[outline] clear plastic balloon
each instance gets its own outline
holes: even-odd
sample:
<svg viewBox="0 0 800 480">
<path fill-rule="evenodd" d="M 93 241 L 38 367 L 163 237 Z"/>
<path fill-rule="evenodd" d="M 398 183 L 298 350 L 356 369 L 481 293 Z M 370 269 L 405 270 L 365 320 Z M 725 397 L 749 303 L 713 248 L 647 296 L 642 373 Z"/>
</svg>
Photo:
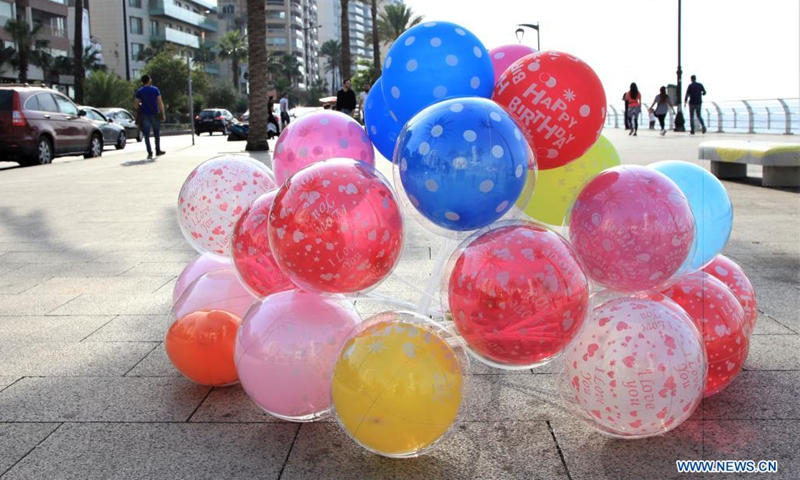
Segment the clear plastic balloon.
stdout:
<svg viewBox="0 0 800 480">
<path fill-rule="evenodd" d="M 468 375 L 468 359 L 453 336 L 442 326 L 421 315 L 405 312 L 384 312 L 371 317 L 357 327 L 346 342 L 335 365 L 332 386 L 332 402 L 337 421 L 353 440 L 366 449 L 384 456 L 397 458 L 414 457 L 426 453 L 446 437 L 463 413 Z"/>
<path fill-rule="evenodd" d="M 519 44 L 510 44 L 494 48 L 489 51 L 489 56 L 492 62 L 495 78 L 495 85 L 505 71 L 517 60 L 527 55 L 538 52 L 534 48 Z"/>
<path fill-rule="evenodd" d="M 256 199 L 253 203 L 244 213 L 238 222 L 234 230 L 232 256 L 234 264 L 241 279 L 256 295 L 263 298 L 271 294 L 295 288 L 290 280 L 279 268 L 274 258 L 269 244 L 268 229 L 268 220 L 270 209 L 278 192 L 277 188 Z"/>
<path fill-rule="evenodd" d="M 521 125 L 523 133 L 536 154 L 540 170 L 555 168 L 566 164 L 584 154 L 596 141 L 602 131 L 606 115 L 606 97 L 601 81 L 591 67 L 575 56 L 561 52 L 549 51 L 531 54 L 516 61 L 504 72 L 495 87 L 492 99 L 503 106 Z"/>
<path fill-rule="evenodd" d="M 350 159 L 331 159 L 311 165 L 292 176 L 279 190 L 270 213 L 268 235 L 273 254 L 279 266 L 294 284 L 311 291 L 331 293 L 354 293 L 374 288 L 393 271 L 402 254 L 404 234 L 401 211 L 390 185 L 376 169 L 370 165 Z"/>
<path fill-rule="evenodd" d="M 621 296 L 605 291 L 593 296 L 593 307 L 584 327 L 567 350 L 564 358 L 566 371 L 560 378 L 560 390 L 568 407 L 581 419 L 603 434 L 619 438 L 642 438 L 662 434 L 675 428 L 689 418 L 702 399 L 707 367 L 702 340 L 692 321 L 682 309 L 663 295 L 652 292 Z"/>
<path fill-rule="evenodd" d="M 275 294 L 254 305 L 247 314 L 236 338 L 235 365 L 242 385 L 249 397 L 266 412 L 281 419 L 300 422 L 317 420 L 329 412 L 331 403 L 330 395 L 332 370 L 344 342 L 360 320 L 353 303 L 340 296 L 323 297 L 317 294 L 294 290 Z"/>
<path fill-rule="evenodd" d="M 188 242 L 200 253 L 210 253 L 226 257 L 230 254 L 230 250 L 234 226 L 245 209 L 260 195 L 276 187 L 275 179 L 270 169 L 260 162 L 242 155 L 223 155 L 204 162 L 193 170 L 186 179 L 181 189 L 178 201 L 178 217 L 181 230 Z"/>
<path fill-rule="evenodd" d="M 457 328 L 472 353 L 481 361 L 493 367 L 508 369 L 526 369 L 547 363 L 563 351 L 582 326 L 589 307 L 589 282 L 572 248 L 560 235 L 534 222 L 501 222 L 476 233 L 460 245 L 453 254 L 442 287 L 443 308 L 450 311 Z"/>
<path fill-rule="evenodd" d="M 729 385 L 741 370 L 747 358 L 749 346 L 749 338 L 743 309 L 733 293 L 721 282 L 707 273 L 700 271 L 683 277 L 663 293 L 683 308 L 691 318 L 702 334 L 708 361 L 708 377 L 705 388 L 705 397 L 716 394 Z"/>
<path fill-rule="evenodd" d="M 385 103 L 382 86 L 382 78 L 379 78 L 372 86 L 366 100 L 364 108 L 365 127 L 366 131 L 374 146 L 380 153 L 384 157 L 391 162 L 397 139 L 403 126 L 395 120 Z"/>
<path fill-rule="evenodd" d="M 472 97 L 447 100 L 426 108 L 408 122 L 401 133 L 395 153 L 394 164 L 395 185 L 401 185 L 411 205 L 436 227 L 454 231 L 470 231 L 484 227 L 501 218 L 519 201 L 530 196 L 535 180 L 535 160 L 530 149 L 523 140 L 518 126 L 501 107 L 490 100 Z"/>
<path fill-rule="evenodd" d="M 646 167 L 625 165 L 605 170 L 588 183 L 579 194 L 573 206 L 568 220 L 570 241 L 584 264 L 590 277 L 600 285 L 614 290 L 631 292 L 652 289 L 665 285 L 679 270 L 691 253 L 695 233 L 694 220 L 688 201 L 676 184 L 662 174 Z"/>
<path fill-rule="evenodd" d="M 373 146 L 363 127 L 351 117 L 338 111 L 324 110 L 303 116 L 290 123 L 282 132 L 276 144 L 273 164 L 277 181 L 282 184 L 296 172 L 313 163 L 333 158 L 351 158 L 374 166 L 374 153 Z"/>
<path fill-rule="evenodd" d="M 710 263 L 703 268 L 703 271 L 713 276 L 725 284 L 736 297 L 744 309 L 745 317 L 745 321 L 748 337 L 754 330 L 758 315 L 756 293 L 751 283 L 741 267 L 732 260 L 721 254 L 715 257 Z"/>
<path fill-rule="evenodd" d="M 392 45 L 386 57 L 382 71 L 382 82 L 384 98 L 395 119 L 401 126 L 427 106 L 448 99 L 459 97 L 491 97 L 494 84 L 494 71 L 487 50 L 483 44 L 472 32 L 461 26 L 450 22 L 436 21 L 417 25 L 405 31 Z"/>
<path fill-rule="evenodd" d="M 218 256 L 209 254 L 201 254 L 191 261 L 184 269 L 179 276 L 173 289 L 173 305 L 177 302 L 190 285 L 201 276 L 210 271 L 234 267 L 230 261 Z"/>
<path fill-rule="evenodd" d="M 687 266 L 692 272 L 700 269 L 711 261 L 726 245 L 731 233 L 733 225 L 733 206 L 729 196 L 723 184 L 713 175 L 702 167 L 689 162 L 674 160 L 657 162 L 648 166 L 665 175 L 677 184 L 688 200 L 695 219 L 696 233 L 694 240 L 693 253 L 687 260 Z"/>
</svg>

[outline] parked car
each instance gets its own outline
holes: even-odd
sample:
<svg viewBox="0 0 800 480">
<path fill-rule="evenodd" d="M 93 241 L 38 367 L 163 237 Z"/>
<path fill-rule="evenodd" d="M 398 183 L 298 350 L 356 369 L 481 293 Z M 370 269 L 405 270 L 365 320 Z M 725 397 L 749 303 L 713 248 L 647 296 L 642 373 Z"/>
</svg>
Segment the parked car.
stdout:
<svg viewBox="0 0 800 480">
<path fill-rule="evenodd" d="M 33 86 L 26 84 L 0 84 L 0 160 L 16 161 L 23 165 L 50 164 L 55 157 L 84 154 L 84 158 L 101 157 L 103 148 L 103 136 L 99 127 L 86 117 L 86 112 L 80 109 L 67 97 L 55 90 L 41 86 Z"/>
<path fill-rule="evenodd" d="M 204 132 L 211 134 L 216 131 L 222 132 L 224 135 L 228 135 L 232 126 L 236 121 L 235 117 L 228 110 L 222 109 L 203 109 L 195 118 L 195 133 L 199 135 Z"/>
<path fill-rule="evenodd" d="M 98 110 L 109 120 L 119 124 L 125 128 L 126 136 L 130 139 L 135 138 L 139 142 L 143 141 L 143 134 L 142 132 L 136 123 L 134 115 L 126 109 L 120 108 L 99 108 Z"/>
<path fill-rule="evenodd" d="M 273 106 L 273 115 L 280 123 L 280 109 L 279 104 L 277 101 Z M 249 116 L 250 114 L 249 109 L 240 117 L 239 121 L 245 122 L 249 121 Z"/>
<path fill-rule="evenodd" d="M 80 106 L 86 113 L 86 117 L 94 122 L 100 129 L 103 135 L 104 145 L 113 145 L 118 150 L 124 149 L 126 145 L 127 141 L 126 131 L 124 127 L 116 123 L 112 122 L 97 109 L 87 106 Z"/>
</svg>

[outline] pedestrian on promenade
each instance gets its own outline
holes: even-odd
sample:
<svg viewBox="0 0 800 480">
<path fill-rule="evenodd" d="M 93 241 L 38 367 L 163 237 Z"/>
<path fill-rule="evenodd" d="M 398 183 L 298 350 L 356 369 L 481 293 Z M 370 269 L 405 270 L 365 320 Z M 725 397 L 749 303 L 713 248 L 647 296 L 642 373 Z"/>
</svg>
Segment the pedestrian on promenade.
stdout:
<svg viewBox="0 0 800 480">
<path fill-rule="evenodd" d="M 350 116 L 352 116 L 356 106 L 356 99 L 355 92 L 350 88 L 351 84 L 351 78 L 346 78 L 343 82 L 343 87 L 337 93 L 337 97 L 335 109 Z"/>
<path fill-rule="evenodd" d="M 652 108 L 648 108 L 649 122 L 649 129 L 653 130 L 655 127 L 656 117 L 654 113 L 654 109 Z"/>
<path fill-rule="evenodd" d="M 156 157 L 166 153 L 160 149 L 160 129 L 161 123 L 166 121 L 165 109 L 160 90 L 156 87 L 152 85 L 152 78 L 146 74 L 141 77 L 142 86 L 135 92 L 135 104 L 137 120 L 143 132 L 144 136 L 148 160 L 154 157 L 150 141 L 151 127 L 153 131 L 155 140 Z"/>
<path fill-rule="evenodd" d="M 278 122 L 274 114 L 274 97 L 269 95 L 267 104 L 268 108 L 268 138 L 271 138 L 280 134 L 280 127 Z M 272 128 L 269 128 L 271 124 Z"/>
<path fill-rule="evenodd" d="M 684 102 L 685 107 L 688 100 L 690 119 L 690 134 L 695 135 L 695 126 L 694 119 L 695 113 L 702 128 L 702 133 L 706 134 L 706 127 L 701 115 L 702 107 L 702 98 L 706 93 L 703 85 L 696 81 L 696 75 L 691 75 L 691 83 L 687 89 Z"/>
<path fill-rule="evenodd" d="M 638 128 L 638 118 L 641 113 L 641 99 L 642 97 L 635 82 L 630 84 L 630 90 L 626 93 L 624 98 L 627 100 L 627 105 L 626 116 L 629 120 L 631 129 L 629 135 L 637 136 Z"/>
<path fill-rule="evenodd" d="M 674 114 L 674 108 L 664 86 L 660 86 L 660 93 L 655 98 L 652 105 L 650 107 L 652 110 L 654 105 L 655 107 L 654 113 L 659 122 L 661 129 L 660 133 L 663 137 L 666 133 L 665 124 L 665 117 L 668 111 L 672 111 Z"/>
<path fill-rule="evenodd" d="M 284 128 L 290 123 L 289 108 L 289 101 L 287 92 L 283 92 L 280 99 L 279 103 L 279 107 L 282 126 Z"/>
<path fill-rule="evenodd" d="M 624 102 L 624 107 L 623 114 L 625 127 L 626 131 L 631 129 L 630 121 L 628 117 L 627 112 L 629 105 L 629 103 L 627 99 L 627 92 L 624 92 L 622 98 Z"/>
<path fill-rule="evenodd" d="M 359 100 L 358 105 L 362 126 L 364 123 L 364 110 L 366 101 L 370 88 L 370 84 L 366 83 L 363 88 L 362 92 L 359 95 Z"/>
</svg>

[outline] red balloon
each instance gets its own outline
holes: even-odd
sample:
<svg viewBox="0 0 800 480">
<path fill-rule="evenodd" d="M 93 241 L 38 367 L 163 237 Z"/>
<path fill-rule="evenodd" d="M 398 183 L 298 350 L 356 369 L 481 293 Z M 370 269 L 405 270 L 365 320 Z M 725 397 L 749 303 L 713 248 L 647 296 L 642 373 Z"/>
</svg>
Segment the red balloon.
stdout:
<svg viewBox="0 0 800 480">
<path fill-rule="evenodd" d="M 749 339 L 746 333 L 744 311 L 734 294 L 721 282 L 702 270 L 683 277 L 675 284 L 663 292 L 667 296 L 676 302 L 686 311 L 700 331 L 703 337 L 708 361 L 708 376 L 704 393 L 705 397 L 713 395 L 724 389 L 739 373 L 747 357 L 749 345 Z"/>
<path fill-rule="evenodd" d="M 403 226 L 400 208 L 389 185 L 371 165 L 349 159 L 332 159 L 310 165 L 292 176 L 279 190 L 270 213 L 268 233 L 272 251 L 279 266 L 295 284 L 309 291 L 334 293 L 353 293 L 372 288 L 389 275 L 399 261 L 403 243 Z"/>
<path fill-rule="evenodd" d="M 726 256 L 719 254 L 707 265 L 702 270 L 720 280 L 730 289 L 742 306 L 745 312 L 746 326 L 748 330 L 748 335 L 754 331 L 755 325 L 758 315 L 756 296 L 755 291 L 747 276 L 738 264 Z"/>
<path fill-rule="evenodd" d="M 294 288 L 290 280 L 280 269 L 276 263 L 269 244 L 268 231 L 268 224 L 269 211 L 279 190 L 275 189 L 257 198 L 238 221 L 234 230 L 232 255 L 234 264 L 241 279 L 256 294 L 262 298 L 272 294 Z"/>
<path fill-rule="evenodd" d="M 601 81 L 591 67 L 578 58 L 566 53 L 551 51 L 530 54 L 514 62 L 503 74 L 496 84 L 492 99 L 502 106 L 519 122 L 523 132 L 535 153 L 540 171 L 560 167 L 578 158 L 596 142 L 602 130 L 606 114 L 606 98 Z"/>
<path fill-rule="evenodd" d="M 561 236 L 536 224 L 523 222 L 500 226 L 472 237 L 456 255 L 447 286 L 447 299 L 457 328 L 473 352 L 489 364 L 503 368 L 525 368 L 545 363 L 560 353 L 578 332 L 587 313 L 589 301 L 589 283 L 572 249 Z"/>
</svg>

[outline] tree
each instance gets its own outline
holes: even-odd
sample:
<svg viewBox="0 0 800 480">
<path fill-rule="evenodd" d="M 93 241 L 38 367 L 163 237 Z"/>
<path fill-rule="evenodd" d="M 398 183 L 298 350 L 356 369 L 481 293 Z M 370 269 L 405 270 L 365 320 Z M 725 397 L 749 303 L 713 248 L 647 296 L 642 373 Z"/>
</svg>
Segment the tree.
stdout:
<svg viewBox="0 0 800 480">
<path fill-rule="evenodd" d="M 249 100 L 250 108 L 249 133 L 246 147 L 246 151 L 265 151 L 269 149 L 267 141 L 267 132 L 268 114 L 266 101 L 268 93 L 268 75 L 266 37 L 266 12 L 264 0 L 247 0 L 247 22 L 249 38 L 248 45 L 249 79 Z"/>
<path fill-rule="evenodd" d="M 84 72 L 92 72 L 106 68 L 100 62 L 100 51 L 90 45 L 84 48 L 82 59 Z M 63 74 L 66 75 L 74 75 L 74 58 L 71 54 L 67 56 L 61 56 L 55 57 L 52 63 L 52 74 L 55 76 Z"/>
<path fill-rule="evenodd" d="M 209 108 L 223 108 L 232 111 L 236 111 L 237 107 L 237 95 L 232 86 L 226 84 L 218 83 L 210 88 L 205 97 L 206 103 Z"/>
<path fill-rule="evenodd" d="M 49 42 L 45 40 L 37 40 L 36 37 L 42 25 L 36 25 L 31 29 L 29 25 L 23 20 L 8 20 L 4 28 L 11 36 L 17 47 L 10 59 L 11 65 L 19 71 L 19 80 L 24 83 L 28 81 L 28 70 L 30 64 L 39 65 L 44 57 L 43 49 L 48 47 Z"/>
<path fill-rule="evenodd" d="M 340 66 L 341 76 L 344 78 L 349 78 L 351 71 L 351 61 L 349 23 L 349 0 L 340 0 L 341 12 L 341 61 Z"/>
<path fill-rule="evenodd" d="M 242 35 L 239 30 L 231 30 L 226 33 L 220 41 L 218 45 L 219 52 L 218 53 L 219 58 L 225 60 L 230 60 L 232 65 L 232 76 L 234 86 L 237 92 L 240 90 L 239 73 L 241 61 L 248 58 L 248 41 L 246 37 Z"/>
<path fill-rule="evenodd" d="M 325 70 L 327 72 L 332 72 L 332 86 L 334 91 L 337 90 L 338 82 L 337 70 L 339 69 L 341 58 L 341 43 L 335 40 L 328 40 L 321 45 L 320 54 L 327 59 Z"/>
<path fill-rule="evenodd" d="M 289 54 L 285 54 L 280 57 L 280 72 L 283 77 L 287 79 L 290 86 L 294 86 L 296 77 L 301 74 L 300 67 L 300 62 L 296 56 Z"/>
<path fill-rule="evenodd" d="M 75 0 L 74 19 L 74 33 L 73 58 L 82 60 L 73 62 L 74 90 L 74 99 L 79 104 L 84 104 L 84 78 L 86 73 L 82 59 L 84 55 L 83 38 L 83 20 L 84 0 Z"/>
<path fill-rule="evenodd" d="M 94 72 L 92 76 L 86 79 L 84 96 L 87 104 L 100 108 L 107 107 L 114 107 L 131 108 L 134 90 L 134 85 L 117 76 L 115 73 L 103 70 L 99 70 Z"/>
<path fill-rule="evenodd" d="M 10 64 L 15 52 L 14 47 L 6 46 L 2 39 L 0 39 L 0 73 L 2 72 L 5 64 Z"/>
<path fill-rule="evenodd" d="M 212 63 L 216 60 L 217 56 L 213 46 L 207 42 L 203 41 L 200 45 L 198 49 L 193 53 L 193 62 L 200 64 L 204 66 Z"/>
<path fill-rule="evenodd" d="M 352 78 L 352 87 L 354 91 L 358 92 L 362 91 L 364 86 L 368 84 L 371 85 L 376 77 L 378 69 L 374 63 L 366 59 L 359 59 L 357 63 L 358 67 L 364 67 L 362 68 L 357 68 L 355 73 Z"/>
<path fill-rule="evenodd" d="M 165 40 L 151 38 L 148 47 L 147 47 L 140 51 L 136 58 L 137 61 L 149 62 L 158 55 L 164 52 L 170 52 L 174 54 L 177 53 L 176 49 L 172 45 L 167 43 Z"/>
<path fill-rule="evenodd" d="M 155 85 L 160 89 L 167 112 L 188 112 L 188 81 L 189 67 L 185 58 L 177 57 L 171 52 L 162 52 L 152 59 L 144 68 L 143 73 L 151 76 Z M 203 94 L 207 91 L 209 83 L 207 74 L 201 69 L 193 69 L 192 76 L 193 92 L 199 95 Z"/>
<path fill-rule="evenodd" d="M 385 43 L 391 44 L 404 32 L 408 29 L 420 23 L 424 16 L 415 16 L 411 8 L 402 3 L 392 3 L 384 6 L 384 10 L 380 14 L 378 21 L 378 29 L 380 40 Z"/>
<path fill-rule="evenodd" d="M 372 37 L 373 57 L 375 70 L 373 73 L 372 82 L 376 81 L 381 75 L 381 63 L 379 31 L 377 19 L 378 11 L 378 0 L 371 0 L 371 9 L 372 31 Z"/>
</svg>

